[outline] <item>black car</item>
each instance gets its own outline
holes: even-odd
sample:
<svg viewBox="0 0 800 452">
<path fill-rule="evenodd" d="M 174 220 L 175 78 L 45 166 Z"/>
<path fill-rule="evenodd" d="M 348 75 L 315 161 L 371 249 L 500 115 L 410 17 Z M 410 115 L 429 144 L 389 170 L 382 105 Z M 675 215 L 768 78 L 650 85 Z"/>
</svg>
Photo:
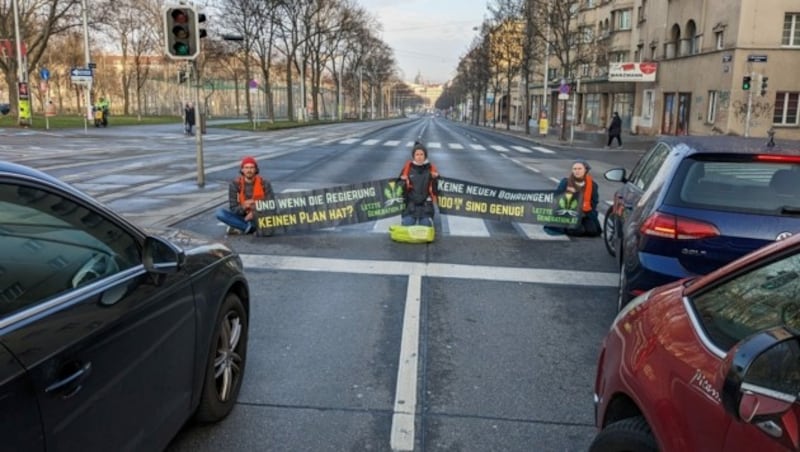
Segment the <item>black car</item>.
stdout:
<svg viewBox="0 0 800 452">
<path fill-rule="evenodd" d="M 167 231 L 160 237 L 140 229 L 81 192 L 44 173 L 22 166 L 0 161 L 0 430 L 3 434 L 3 450 L 162 450 L 189 419 L 205 422 L 219 421 L 231 411 L 240 389 L 246 361 L 250 294 L 240 257 L 224 245 L 177 230 Z"/>
<path fill-rule="evenodd" d="M 790 142 L 771 146 L 763 140 L 734 137 L 679 137 L 660 141 L 645 153 L 629 174 L 622 167 L 605 172 L 606 179 L 624 183 L 614 194 L 613 205 L 605 216 L 604 238 L 608 252 L 617 257 L 620 267 L 620 278 L 618 304 L 620 308 L 634 297 L 654 287 L 686 277 L 706 274 L 768 243 L 786 238 L 800 231 L 800 147 Z"/>
</svg>

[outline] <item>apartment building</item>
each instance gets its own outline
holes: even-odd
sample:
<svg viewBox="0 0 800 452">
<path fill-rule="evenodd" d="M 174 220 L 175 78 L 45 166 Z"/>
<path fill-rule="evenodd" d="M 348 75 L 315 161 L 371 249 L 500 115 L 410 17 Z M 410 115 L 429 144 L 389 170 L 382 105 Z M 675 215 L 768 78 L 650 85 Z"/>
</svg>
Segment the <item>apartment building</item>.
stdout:
<svg viewBox="0 0 800 452">
<path fill-rule="evenodd" d="M 581 80 L 570 102 L 559 102 L 557 85 L 548 84 L 548 116 L 558 124 L 561 110 L 574 101 L 576 109 L 576 124 L 587 130 L 605 128 L 613 111 L 618 111 L 623 118 L 625 128 L 632 133 L 647 135 L 704 135 L 723 134 L 765 136 L 771 128 L 779 138 L 800 140 L 800 0 L 583 0 L 578 11 L 577 26 L 589 30 L 588 36 L 602 44 L 608 59 L 598 58 L 598 64 L 581 66 L 571 81 Z M 533 88 L 534 112 L 543 105 L 541 82 Z M 559 68 L 551 65 L 551 76 L 559 75 Z"/>
</svg>

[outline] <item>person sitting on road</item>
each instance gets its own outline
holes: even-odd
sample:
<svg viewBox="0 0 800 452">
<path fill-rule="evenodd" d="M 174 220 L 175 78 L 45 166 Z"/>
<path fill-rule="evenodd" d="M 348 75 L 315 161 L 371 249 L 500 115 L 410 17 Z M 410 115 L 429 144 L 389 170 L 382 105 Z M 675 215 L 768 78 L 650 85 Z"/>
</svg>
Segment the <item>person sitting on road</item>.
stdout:
<svg viewBox="0 0 800 452">
<path fill-rule="evenodd" d="M 428 159 L 428 150 L 419 142 L 415 142 L 412 151 L 412 159 L 406 162 L 400 174 L 399 179 L 405 185 L 404 193 L 406 205 L 405 209 L 401 216 L 401 224 L 404 226 L 421 225 L 433 227 L 434 205 L 437 200 L 436 180 L 439 175 L 437 168 Z"/>
<path fill-rule="evenodd" d="M 240 169 L 240 176 L 231 181 L 228 188 L 229 198 L 229 209 L 221 208 L 216 213 L 217 219 L 228 226 L 228 234 L 240 232 L 247 234 L 253 234 L 257 229 L 254 214 L 256 201 L 274 198 L 271 183 L 259 175 L 259 170 L 256 160 L 250 156 L 246 156 L 241 160 Z"/>
<path fill-rule="evenodd" d="M 576 160 L 572 165 L 571 174 L 560 181 L 555 191 L 556 195 L 564 194 L 568 201 L 575 194 L 582 194 L 582 205 L 578 206 L 580 214 L 580 221 L 575 227 L 564 228 L 545 226 L 545 231 L 550 234 L 566 234 L 572 236 L 598 237 L 601 233 L 601 227 L 598 217 L 597 206 L 599 197 L 598 186 L 589 173 L 591 168 L 585 160 Z"/>
</svg>

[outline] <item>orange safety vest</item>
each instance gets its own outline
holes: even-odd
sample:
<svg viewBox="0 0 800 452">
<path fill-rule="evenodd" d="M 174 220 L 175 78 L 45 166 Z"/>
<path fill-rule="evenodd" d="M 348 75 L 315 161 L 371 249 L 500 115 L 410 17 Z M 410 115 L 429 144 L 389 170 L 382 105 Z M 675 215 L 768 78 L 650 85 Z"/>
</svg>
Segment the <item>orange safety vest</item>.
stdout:
<svg viewBox="0 0 800 452">
<path fill-rule="evenodd" d="M 401 176 L 405 176 L 407 190 L 413 190 L 413 185 L 411 180 L 408 176 L 412 165 L 412 161 L 407 161 L 402 171 L 401 172 Z M 434 189 L 434 179 L 432 175 L 431 176 L 427 192 L 433 201 L 433 202 L 437 202 L 437 195 Z M 429 170 L 431 173 L 438 172 L 434 164 L 430 163 Z"/>
<path fill-rule="evenodd" d="M 261 200 L 265 199 L 265 195 L 263 179 L 259 176 L 255 176 L 253 184 L 253 200 Z M 237 183 L 239 187 L 238 198 L 239 205 L 243 204 L 246 199 L 245 190 L 245 177 L 237 177 Z"/>
</svg>

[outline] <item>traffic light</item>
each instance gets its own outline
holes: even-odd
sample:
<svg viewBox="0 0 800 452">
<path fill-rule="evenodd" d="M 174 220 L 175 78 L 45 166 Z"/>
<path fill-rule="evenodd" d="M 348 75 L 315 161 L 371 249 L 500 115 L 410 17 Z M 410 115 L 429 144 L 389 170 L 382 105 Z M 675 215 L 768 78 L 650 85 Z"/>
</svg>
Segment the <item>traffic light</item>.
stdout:
<svg viewBox="0 0 800 452">
<path fill-rule="evenodd" d="M 768 84 L 768 77 L 766 76 L 762 76 L 760 86 L 760 93 L 762 97 L 766 95 L 767 94 Z"/>
<path fill-rule="evenodd" d="M 165 51 L 167 56 L 172 59 L 179 60 L 194 60 L 199 54 L 199 37 L 197 22 L 198 17 L 197 13 L 192 6 L 184 5 L 165 6 L 164 13 Z"/>
<path fill-rule="evenodd" d="M 746 91 L 751 89 L 751 80 L 752 80 L 751 76 L 747 75 L 743 77 L 742 85 L 742 89 Z"/>
<path fill-rule="evenodd" d="M 198 37 L 201 39 L 207 37 L 206 20 L 206 15 L 201 11 L 197 11 L 197 19 Z"/>
</svg>

